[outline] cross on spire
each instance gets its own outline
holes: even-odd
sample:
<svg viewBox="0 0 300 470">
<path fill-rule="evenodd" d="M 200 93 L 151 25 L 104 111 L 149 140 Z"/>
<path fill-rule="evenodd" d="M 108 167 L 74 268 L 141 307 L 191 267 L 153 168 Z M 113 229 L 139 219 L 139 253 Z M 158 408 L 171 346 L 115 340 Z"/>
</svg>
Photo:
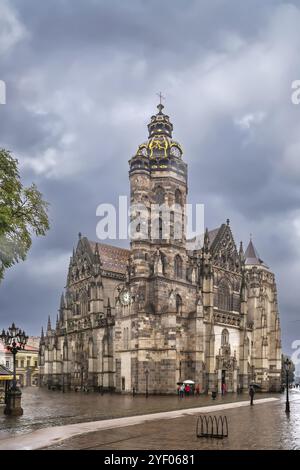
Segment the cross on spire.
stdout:
<svg viewBox="0 0 300 470">
<path fill-rule="evenodd" d="M 157 107 L 159 111 L 159 113 L 161 113 L 163 108 L 164 108 L 163 103 L 162 105 L 162 100 L 165 100 L 165 98 L 160 91 L 158 94 L 157 92 L 157 96 L 158 96 L 160 101 Z"/>
<path fill-rule="evenodd" d="M 160 105 L 162 105 L 162 100 L 165 100 L 165 98 L 160 91 L 159 93 L 157 93 L 158 98 L 159 96 L 160 101 Z"/>
</svg>

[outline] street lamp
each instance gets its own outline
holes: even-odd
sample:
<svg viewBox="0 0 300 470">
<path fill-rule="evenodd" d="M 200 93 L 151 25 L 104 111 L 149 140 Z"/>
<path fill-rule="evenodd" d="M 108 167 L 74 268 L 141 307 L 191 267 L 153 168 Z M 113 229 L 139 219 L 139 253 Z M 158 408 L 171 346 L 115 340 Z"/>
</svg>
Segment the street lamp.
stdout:
<svg viewBox="0 0 300 470">
<path fill-rule="evenodd" d="M 289 395 L 289 374 L 291 367 L 292 364 L 288 357 L 284 363 L 284 365 L 286 373 L 286 410 L 285 408 L 286 413 L 288 413 L 290 412 Z"/>
<path fill-rule="evenodd" d="M 17 416 L 18 415 L 22 415 L 23 411 L 21 407 L 21 390 L 17 387 L 16 372 L 16 356 L 19 351 L 24 349 L 28 339 L 24 331 L 16 327 L 13 322 L 6 332 L 3 328 L 0 338 L 3 343 L 7 349 L 12 353 L 13 357 L 13 382 L 8 394 L 6 407 L 4 411 L 5 414 Z"/>
<path fill-rule="evenodd" d="M 149 371 L 146 367 L 145 371 L 146 383 L 146 398 L 148 398 L 148 381 Z"/>
</svg>

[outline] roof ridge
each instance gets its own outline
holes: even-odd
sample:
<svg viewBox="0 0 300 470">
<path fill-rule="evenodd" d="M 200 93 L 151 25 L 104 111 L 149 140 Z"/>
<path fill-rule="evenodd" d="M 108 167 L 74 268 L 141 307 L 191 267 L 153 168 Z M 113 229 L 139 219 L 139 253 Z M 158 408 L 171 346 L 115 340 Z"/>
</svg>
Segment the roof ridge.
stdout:
<svg viewBox="0 0 300 470">
<path fill-rule="evenodd" d="M 104 247 L 108 247 L 120 250 L 126 251 L 130 251 L 130 248 L 127 248 L 121 247 L 107 243 L 96 241 L 88 239 L 87 239 L 89 243 L 96 244 L 94 245 L 98 244 L 98 246 Z"/>
</svg>

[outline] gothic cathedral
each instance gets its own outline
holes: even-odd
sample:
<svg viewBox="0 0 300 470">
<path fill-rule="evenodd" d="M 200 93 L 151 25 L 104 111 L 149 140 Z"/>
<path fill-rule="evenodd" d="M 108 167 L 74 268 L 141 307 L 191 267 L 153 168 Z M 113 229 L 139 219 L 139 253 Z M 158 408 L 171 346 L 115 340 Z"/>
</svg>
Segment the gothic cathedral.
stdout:
<svg viewBox="0 0 300 470">
<path fill-rule="evenodd" d="M 49 318 L 46 333 L 42 332 L 40 347 L 40 385 L 68 389 L 83 389 L 145 394 L 176 393 L 177 383 L 188 379 L 198 384 L 201 392 L 221 391 L 225 385 L 228 392 L 247 391 L 251 382 L 257 383 L 263 391 L 280 391 L 281 339 L 276 286 L 274 275 L 259 256 L 251 240 L 245 252 L 241 243 L 238 251 L 228 221 L 215 229 L 205 231 L 198 246 L 191 249 L 186 238 L 187 165 L 184 161 L 180 144 L 172 138 L 173 126 L 160 103 L 157 114 L 151 117 L 148 140 L 139 146 L 137 152 L 129 162 L 130 196 L 132 207 L 143 206 L 148 216 L 141 231 L 146 231 L 147 236 L 131 238 L 130 250 L 91 241 L 79 234 L 79 241 L 70 259 L 66 288 L 62 296 L 54 329 Z M 151 215 L 152 207 L 170 207 L 169 230 L 165 230 L 165 224 L 159 211 L 156 219 Z M 139 217 L 139 210 L 132 210 L 132 217 Z M 156 225 L 158 230 L 152 230 L 152 225 Z"/>
</svg>

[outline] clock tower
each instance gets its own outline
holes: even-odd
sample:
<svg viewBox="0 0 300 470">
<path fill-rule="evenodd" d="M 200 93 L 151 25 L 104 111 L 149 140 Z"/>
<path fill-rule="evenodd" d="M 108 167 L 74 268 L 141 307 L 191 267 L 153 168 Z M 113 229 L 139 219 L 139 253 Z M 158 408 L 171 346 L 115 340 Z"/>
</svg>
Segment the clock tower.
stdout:
<svg viewBox="0 0 300 470">
<path fill-rule="evenodd" d="M 179 359 L 176 352 L 176 343 L 181 340 L 177 332 L 178 317 L 183 317 L 196 307 L 194 301 L 192 306 L 181 300 L 190 298 L 189 291 L 197 289 L 194 281 L 191 286 L 192 273 L 186 249 L 186 219 L 185 208 L 187 193 L 187 165 L 183 160 L 182 146 L 172 138 L 173 126 L 168 115 L 163 112 L 164 107 L 160 102 L 157 113 L 151 117 L 148 127 L 148 140 L 139 145 L 136 153 L 129 162 L 131 222 L 131 255 L 128 263 L 126 282 L 119 295 L 116 324 L 117 340 L 116 388 L 127 392 L 133 389 L 142 394 L 148 388 L 149 393 L 174 392 L 174 384 L 179 378 Z"/>
</svg>

